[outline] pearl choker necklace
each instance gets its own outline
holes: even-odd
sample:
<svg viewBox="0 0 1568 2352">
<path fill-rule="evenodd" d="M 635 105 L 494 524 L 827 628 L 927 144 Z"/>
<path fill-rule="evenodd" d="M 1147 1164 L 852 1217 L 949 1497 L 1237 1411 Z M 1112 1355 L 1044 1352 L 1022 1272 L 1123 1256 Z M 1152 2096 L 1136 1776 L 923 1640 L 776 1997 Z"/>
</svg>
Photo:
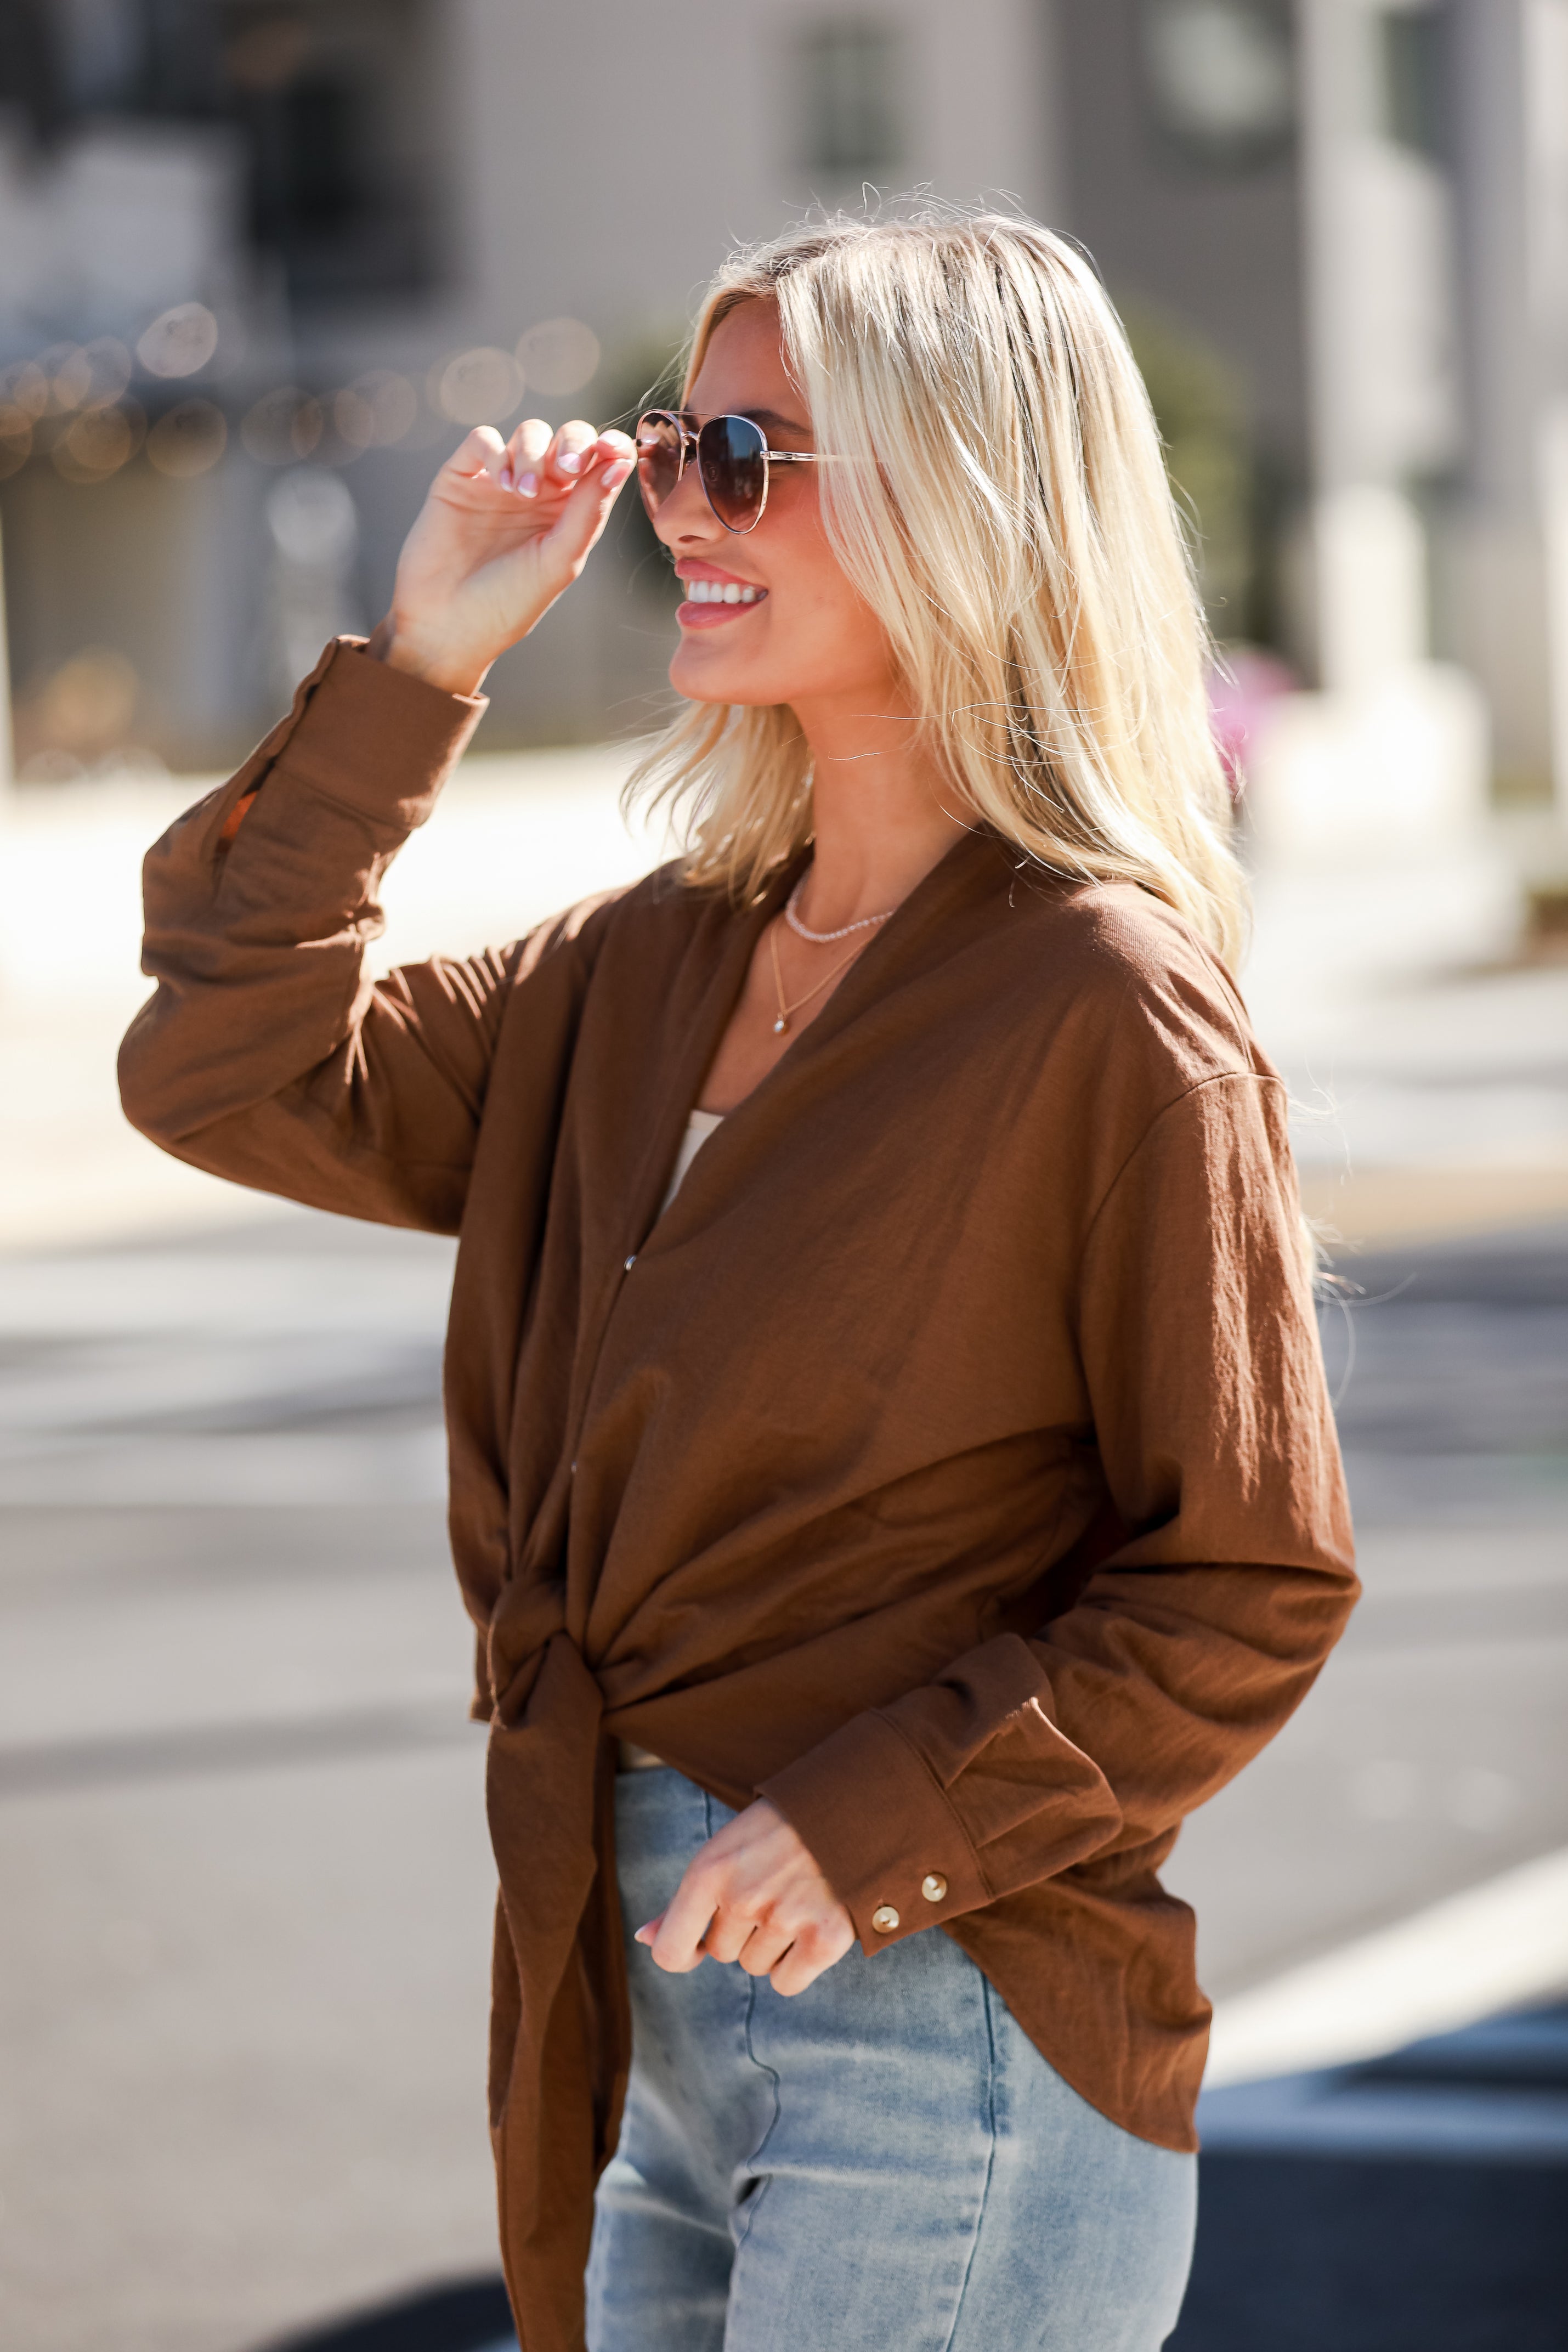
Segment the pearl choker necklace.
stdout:
<svg viewBox="0 0 1568 2352">
<path fill-rule="evenodd" d="M 874 927 L 888 920 L 894 909 L 891 909 L 831 930 L 819 932 L 809 929 L 799 916 L 797 907 L 807 877 L 803 874 L 794 887 L 784 908 L 785 919 L 796 934 L 811 944 L 830 944 L 861 930 Z"/>
</svg>

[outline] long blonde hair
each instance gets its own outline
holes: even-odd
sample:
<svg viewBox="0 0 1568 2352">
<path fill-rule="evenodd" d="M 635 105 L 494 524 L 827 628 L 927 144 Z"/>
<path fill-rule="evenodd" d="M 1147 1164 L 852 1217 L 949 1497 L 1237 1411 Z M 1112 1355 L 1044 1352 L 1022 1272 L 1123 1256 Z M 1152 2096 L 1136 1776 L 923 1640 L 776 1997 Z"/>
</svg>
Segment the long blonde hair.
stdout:
<svg viewBox="0 0 1568 2352">
<path fill-rule="evenodd" d="M 961 805 L 1044 869 L 1071 877 L 1137 883 L 1180 911 L 1221 954 L 1235 960 L 1245 927 L 1245 886 L 1227 840 L 1229 799 L 1209 728 L 1205 679 L 1209 643 L 1146 392 L 1113 307 L 1086 261 L 1061 238 L 1026 219 L 926 207 L 892 218 L 832 217 L 737 254 L 723 267 L 702 303 L 686 365 L 685 399 L 719 322 L 746 300 L 777 302 L 786 361 L 808 404 L 818 448 L 860 461 L 819 469 L 826 530 L 845 572 L 883 625 L 927 747 Z M 747 899 L 812 837 L 809 748 L 789 709 L 691 704 L 641 762 L 630 789 L 684 805 L 687 817 L 686 879 Z"/>
</svg>

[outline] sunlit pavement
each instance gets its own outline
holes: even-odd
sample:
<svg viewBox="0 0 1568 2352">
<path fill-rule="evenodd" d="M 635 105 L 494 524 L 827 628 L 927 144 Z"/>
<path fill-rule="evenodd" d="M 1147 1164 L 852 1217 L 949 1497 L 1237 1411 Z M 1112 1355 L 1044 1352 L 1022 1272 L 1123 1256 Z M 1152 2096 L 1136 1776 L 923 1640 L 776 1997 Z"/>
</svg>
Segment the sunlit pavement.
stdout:
<svg viewBox="0 0 1568 2352">
<path fill-rule="evenodd" d="M 482 2071 L 491 1885 L 480 1801 L 480 1734 L 465 1721 L 469 1642 L 444 1555 L 436 1387 L 449 1245 L 249 1202 L 164 1162 L 112 1123 L 108 1055 L 129 989 L 49 1003 L 34 969 L 0 1009 L 12 1145 L 26 1143 L 26 1174 L 0 1177 L 11 1254 L 0 1265 L 0 2066 L 5 2241 L 0 2338 L 43 2352 L 236 2352 L 495 2264 Z M 1472 1219 L 1496 1229 L 1343 1258 L 1360 1299 L 1324 1323 L 1357 1504 L 1368 1598 L 1324 1679 L 1278 1743 L 1188 1828 L 1169 1875 L 1200 1907 L 1205 1975 L 1222 2009 L 1308 1960 L 1370 1949 L 1378 1933 L 1568 1847 L 1563 1673 L 1568 1659 L 1568 1220 L 1529 1227 L 1471 1187 Z M 1567 1096 L 1568 973 L 1481 974 L 1370 1010 L 1354 1038 L 1356 1086 L 1339 1114 L 1391 1184 L 1437 1168 L 1550 1171 Z M 528 808 L 480 780 L 404 903 L 401 952 L 506 930 L 637 858 L 614 835 L 612 775 L 563 772 Z M 16 1086 L 28 1055 L 57 1083 L 21 1137 Z M 102 866 L 104 923 L 134 921 L 123 870 Z M 1550 1936 L 1534 1957 L 1533 1991 L 1552 1990 Z M 1487 1004 L 1514 1008 L 1489 1060 Z M 1460 1117 L 1430 1123 L 1457 1069 Z M 546 844 L 514 887 L 517 842 Z"/>
</svg>

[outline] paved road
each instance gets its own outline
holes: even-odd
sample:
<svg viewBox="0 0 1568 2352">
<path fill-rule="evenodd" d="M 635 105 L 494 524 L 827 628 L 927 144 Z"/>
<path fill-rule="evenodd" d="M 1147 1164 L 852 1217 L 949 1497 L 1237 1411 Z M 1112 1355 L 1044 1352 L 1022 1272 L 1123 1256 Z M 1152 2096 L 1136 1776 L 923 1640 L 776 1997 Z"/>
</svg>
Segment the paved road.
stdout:
<svg viewBox="0 0 1568 2352">
<path fill-rule="evenodd" d="M 435 1384 L 449 1249 L 438 1242 L 284 1212 L 235 1230 L 0 1266 L 0 2057 L 4 2263 L 0 2340 L 37 2352 L 244 2352 L 275 2332 L 493 2259 L 481 2090 L 490 1882 L 479 1801 L 479 1735 L 464 1721 L 468 1647 L 444 1556 Z M 1361 1528 L 1368 1598 L 1330 1673 L 1266 1758 L 1190 1826 L 1171 1876 L 1200 1906 L 1207 1980 L 1219 1993 L 1568 1840 L 1563 1675 L 1568 1658 L 1568 1228 L 1356 1264 L 1362 1299 L 1326 1315 Z"/>
</svg>

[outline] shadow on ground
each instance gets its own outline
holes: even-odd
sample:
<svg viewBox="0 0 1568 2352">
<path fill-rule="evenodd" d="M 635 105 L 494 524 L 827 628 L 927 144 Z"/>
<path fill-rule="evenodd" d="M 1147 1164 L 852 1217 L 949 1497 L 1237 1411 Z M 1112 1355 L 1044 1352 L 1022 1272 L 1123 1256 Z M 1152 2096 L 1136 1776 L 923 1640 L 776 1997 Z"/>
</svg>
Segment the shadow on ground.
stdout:
<svg viewBox="0 0 1568 2352">
<path fill-rule="evenodd" d="M 515 2340 L 504 2284 L 498 2276 L 466 2279 L 426 2288 L 303 2333 L 271 2341 L 261 2352 L 515 2352 Z"/>
<path fill-rule="evenodd" d="M 1203 2138 L 1197 2242 L 1193 2278 L 1170 2352 L 1568 2352 L 1568 2006 L 1554 2005 L 1500 2017 L 1360 2064 L 1227 2087 L 1205 2095 L 1198 2116 Z"/>
</svg>

